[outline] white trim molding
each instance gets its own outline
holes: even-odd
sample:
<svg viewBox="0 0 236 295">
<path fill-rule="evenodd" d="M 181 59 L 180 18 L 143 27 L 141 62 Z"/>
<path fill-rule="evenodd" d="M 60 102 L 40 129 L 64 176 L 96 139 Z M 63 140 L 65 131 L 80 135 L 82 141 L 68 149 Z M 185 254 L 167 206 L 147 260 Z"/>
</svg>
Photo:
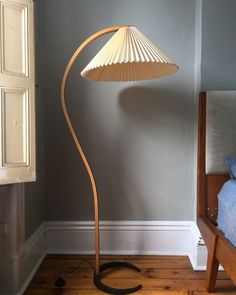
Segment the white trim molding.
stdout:
<svg viewBox="0 0 236 295">
<path fill-rule="evenodd" d="M 206 270 L 207 260 L 207 249 L 204 241 L 201 236 L 201 234 L 196 223 L 194 221 L 193 224 L 191 228 L 192 238 L 192 248 L 190 252 L 191 253 L 189 257 L 190 260 L 193 268 L 195 270 L 200 270 L 198 271 Z"/>
<path fill-rule="evenodd" d="M 189 221 L 104 221 L 100 223 L 101 247 L 101 254 L 108 254 L 112 255 L 116 254 L 125 255 L 184 255 L 188 256 L 194 269 L 198 270 L 202 270 L 206 268 L 206 249 L 204 244 L 200 237 L 200 233 L 195 222 Z M 47 223 L 47 231 L 46 236 L 48 253 L 89 254 L 94 253 L 94 223 L 90 221 L 53 221 Z"/>
<path fill-rule="evenodd" d="M 20 291 L 17 295 L 20 295 L 24 293 L 43 260 L 47 254 L 46 243 L 46 222 L 43 222 L 38 228 L 30 237 L 25 243 L 23 250 L 18 257 L 15 258 L 15 262 L 18 268 Z"/>
<path fill-rule="evenodd" d="M 184 255 L 188 256 L 194 269 L 203 271 L 206 267 L 206 251 L 204 243 L 200 237 L 200 233 L 195 222 L 189 221 L 104 221 L 100 223 L 101 245 L 101 254 L 120 255 Z M 27 288 L 29 284 L 40 265 L 46 254 L 94 254 L 94 222 L 90 221 L 53 221 L 51 222 L 44 222 L 33 234 L 26 242 L 19 256 L 15 257 L 15 267 L 20 275 L 19 282 L 21 289 L 17 295 L 22 295 Z"/>
</svg>

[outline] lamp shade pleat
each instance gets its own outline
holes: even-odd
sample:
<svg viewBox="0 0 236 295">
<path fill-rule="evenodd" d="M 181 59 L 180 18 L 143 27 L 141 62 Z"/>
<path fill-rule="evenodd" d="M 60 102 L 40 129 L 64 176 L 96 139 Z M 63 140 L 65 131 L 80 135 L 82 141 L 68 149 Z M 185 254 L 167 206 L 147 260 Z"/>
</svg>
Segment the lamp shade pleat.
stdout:
<svg viewBox="0 0 236 295">
<path fill-rule="evenodd" d="M 134 81 L 152 79 L 170 75 L 178 70 L 178 66 L 173 62 L 158 48 L 140 32 L 134 27 L 122 27 L 111 38 L 84 69 L 81 73 L 83 77 L 90 80 L 105 81 Z"/>
</svg>

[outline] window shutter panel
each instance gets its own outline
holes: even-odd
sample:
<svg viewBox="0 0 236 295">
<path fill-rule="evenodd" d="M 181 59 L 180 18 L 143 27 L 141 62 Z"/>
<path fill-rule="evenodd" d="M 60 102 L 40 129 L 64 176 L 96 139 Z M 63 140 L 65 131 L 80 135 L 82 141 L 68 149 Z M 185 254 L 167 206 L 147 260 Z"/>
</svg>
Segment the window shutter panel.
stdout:
<svg viewBox="0 0 236 295">
<path fill-rule="evenodd" d="M 34 33 L 33 4 L 33 0 L 0 0 L 0 96 L 0 184 L 16 183 L 21 182 L 35 181 L 36 177 L 35 172 L 35 81 L 34 58 Z"/>
</svg>

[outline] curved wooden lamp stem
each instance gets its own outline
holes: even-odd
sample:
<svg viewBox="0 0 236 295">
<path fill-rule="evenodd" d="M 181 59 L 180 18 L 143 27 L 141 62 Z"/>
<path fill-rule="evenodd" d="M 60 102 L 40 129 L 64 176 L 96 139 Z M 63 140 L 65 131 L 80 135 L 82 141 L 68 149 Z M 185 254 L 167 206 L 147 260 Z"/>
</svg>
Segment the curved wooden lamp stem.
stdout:
<svg viewBox="0 0 236 295">
<path fill-rule="evenodd" d="M 80 143 L 76 134 L 70 118 L 67 109 L 65 101 L 65 90 L 69 74 L 80 53 L 92 42 L 98 38 L 106 34 L 117 31 L 122 27 L 127 27 L 125 26 L 113 26 L 101 30 L 91 36 L 82 43 L 74 53 L 71 58 L 66 68 L 61 85 L 61 101 L 62 107 L 67 124 L 76 146 L 80 154 L 89 176 L 92 188 L 93 196 L 94 200 L 95 220 L 95 242 L 96 262 L 96 266 L 95 271 L 97 275 L 99 274 L 100 258 L 100 248 L 99 225 L 99 206 L 97 190 L 96 185 L 95 178 L 90 165 L 87 159 Z"/>
</svg>

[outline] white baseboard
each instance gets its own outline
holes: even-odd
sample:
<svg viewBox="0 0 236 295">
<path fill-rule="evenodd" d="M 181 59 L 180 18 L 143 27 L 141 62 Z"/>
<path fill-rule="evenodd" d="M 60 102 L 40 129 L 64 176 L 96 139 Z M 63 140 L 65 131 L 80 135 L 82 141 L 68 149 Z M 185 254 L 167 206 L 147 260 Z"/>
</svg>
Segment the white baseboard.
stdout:
<svg viewBox="0 0 236 295">
<path fill-rule="evenodd" d="M 18 258 L 18 262 L 17 264 L 19 268 L 18 270 L 19 278 L 19 285 L 22 286 L 18 294 L 16 295 L 21 295 L 24 293 L 43 260 L 47 253 L 46 244 L 46 222 L 44 222 L 31 236 L 26 242 L 22 251 Z"/>
<path fill-rule="evenodd" d="M 200 242 L 200 233 L 195 222 L 187 221 L 104 221 L 100 223 L 101 247 L 101 254 L 116 255 L 184 255 L 188 256 L 194 269 L 203 271 L 206 267 L 206 250 L 204 244 Z M 24 293 L 46 254 L 94 254 L 94 223 L 90 221 L 82 221 L 78 222 L 72 221 L 60 221 L 56 222 L 44 222 L 27 241 L 21 254 L 18 259 L 18 264 L 20 268 L 18 271 L 21 275 L 20 281 L 22 286 L 21 291 L 16 295 L 20 295 Z"/>
<path fill-rule="evenodd" d="M 195 222 L 187 221 L 105 221 L 100 223 L 101 245 L 101 254 L 144 255 L 185 255 L 189 257 L 194 269 L 201 270 L 206 267 L 204 264 L 205 259 L 204 254 L 201 250 L 206 247 L 203 245 L 199 246 L 200 233 Z M 48 253 L 66 253 L 89 254 L 94 253 L 94 223 L 89 221 L 77 222 L 60 222 L 47 222 L 47 249 Z"/>
<path fill-rule="evenodd" d="M 207 258 L 207 249 L 203 240 L 201 237 L 201 234 L 198 228 L 196 223 L 194 221 L 192 228 L 191 227 L 192 237 L 192 246 L 191 255 L 189 256 L 193 269 L 199 271 L 206 270 Z"/>
</svg>

